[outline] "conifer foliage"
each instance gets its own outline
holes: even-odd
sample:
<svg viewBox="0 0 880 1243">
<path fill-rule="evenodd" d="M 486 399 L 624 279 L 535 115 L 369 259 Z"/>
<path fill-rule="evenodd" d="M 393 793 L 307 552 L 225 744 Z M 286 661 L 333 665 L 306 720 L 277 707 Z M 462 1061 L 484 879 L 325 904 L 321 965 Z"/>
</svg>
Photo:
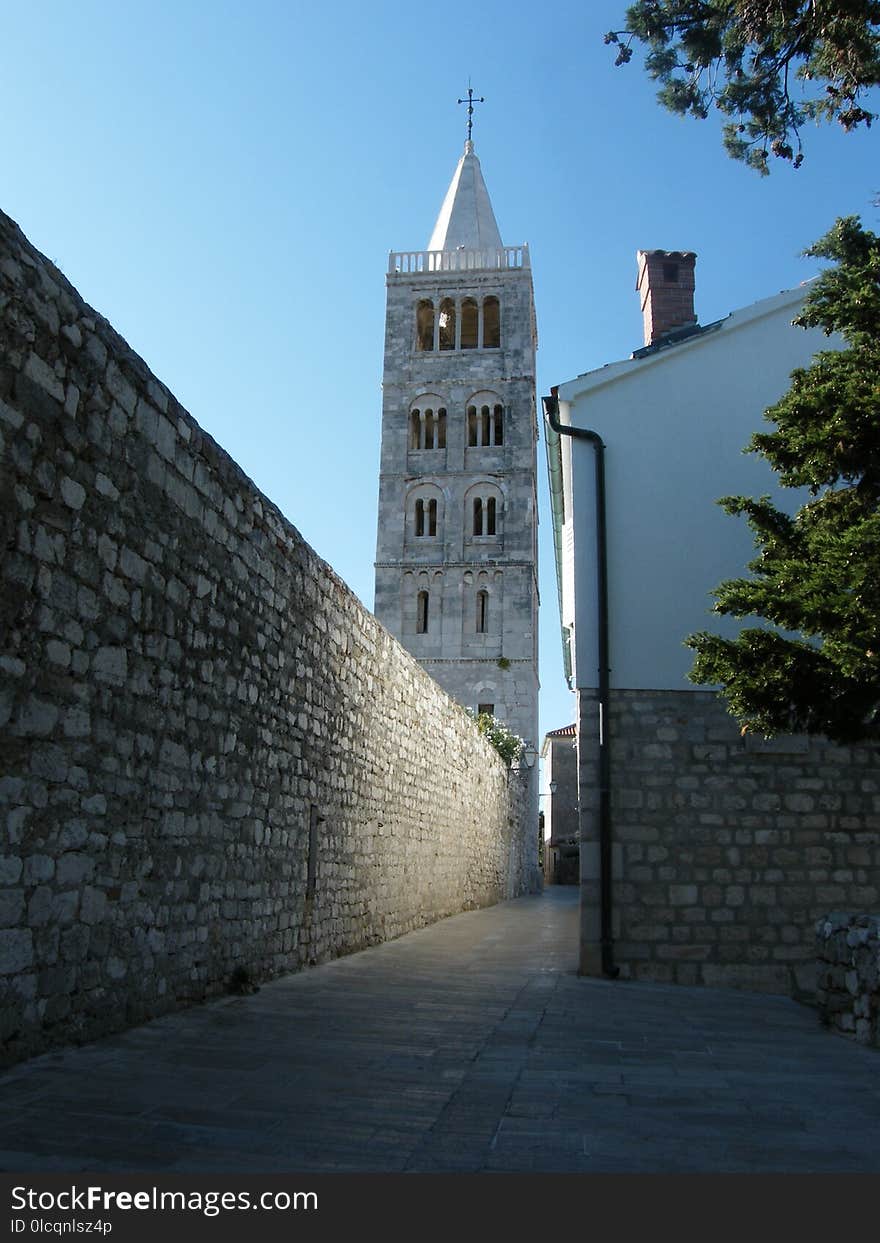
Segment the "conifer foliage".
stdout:
<svg viewBox="0 0 880 1243">
<path fill-rule="evenodd" d="M 806 119 L 839 122 L 846 132 L 871 123 L 875 116 L 862 105 L 865 93 L 880 82 L 880 2 L 876 0 L 639 0 L 626 9 L 625 30 L 608 32 L 604 41 L 617 47 L 616 65 L 629 63 L 634 39 L 646 46 L 645 69 L 660 85 L 658 100 L 671 111 L 706 118 L 713 105 L 730 119 L 724 127 L 724 144 L 730 154 L 766 175 L 770 154 L 792 162 L 796 168 L 802 161 L 801 127 Z"/>
<path fill-rule="evenodd" d="M 847 217 L 805 253 L 835 261 L 816 281 L 795 324 L 841 334 L 848 348 L 818 352 L 809 368 L 794 371 L 790 391 L 764 415 L 777 429 L 754 435 L 747 449 L 767 459 L 783 487 L 807 488 L 811 497 L 792 517 L 775 507 L 768 498 L 725 497 L 719 502 L 730 515 L 745 515 L 755 535 L 759 555 L 748 565 L 752 576 L 722 583 L 715 591 L 715 612 L 739 618 L 763 618 L 771 625 L 744 629 L 734 641 L 703 632 L 685 640 L 698 653 L 689 678 L 699 684 L 720 684 L 730 710 L 746 730 L 770 736 L 783 731 L 823 734 L 836 741 L 880 740 L 880 238 L 862 228 L 857 217 Z"/>
</svg>

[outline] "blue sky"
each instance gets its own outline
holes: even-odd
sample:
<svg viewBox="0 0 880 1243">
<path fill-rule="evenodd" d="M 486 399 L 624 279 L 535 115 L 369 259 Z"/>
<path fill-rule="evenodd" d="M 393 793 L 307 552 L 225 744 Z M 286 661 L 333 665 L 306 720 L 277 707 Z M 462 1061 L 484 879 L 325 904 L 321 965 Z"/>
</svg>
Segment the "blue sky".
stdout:
<svg viewBox="0 0 880 1243">
<path fill-rule="evenodd" d="M 626 2 L 484 2 L 456 7 L 406 3 L 192 0 L 41 0 L 39 4 L 5 5 L 0 105 L 3 140 L 0 205 L 118 331 L 368 605 L 372 605 L 380 425 L 385 273 L 388 250 L 424 248 L 464 141 L 464 108 L 455 104 L 470 80 L 487 102 L 476 109 L 474 139 L 505 243 L 530 243 L 537 301 L 539 398 L 552 385 L 630 353 L 642 343 L 634 263 L 637 248 L 693 249 L 698 253 L 696 308 L 702 323 L 809 278 L 818 268 L 799 254 L 842 214 L 857 214 L 877 229 L 876 134 L 811 128 L 805 134 L 807 162 L 796 172 L 781 165 L 763 179 L 723 154 L 719 124 L 671 117 L 655 104 L 653 87 L 637 62 L 616 70 L 602 33 L 621 24 Z M 574 719 L 562 671 L 544 458 L 541 444 L 542 733 Z"/>
</svg>

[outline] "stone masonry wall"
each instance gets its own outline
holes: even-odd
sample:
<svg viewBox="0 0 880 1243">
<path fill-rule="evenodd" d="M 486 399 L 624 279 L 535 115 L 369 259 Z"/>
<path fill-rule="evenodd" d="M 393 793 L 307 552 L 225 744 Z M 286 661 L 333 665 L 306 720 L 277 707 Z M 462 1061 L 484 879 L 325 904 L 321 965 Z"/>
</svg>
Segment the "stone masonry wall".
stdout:
<svg viewBox="0 0 880 1243">
<path fill-rule="evenodd" d="M 816 923 L 817 1001 L 821 1018 L 832 1030 L 863 1043 L 880 1047 L 880 916 L 858 915 L 834 912 Z"/>
<path fill-rule="evenodd" d="M 0 831 L 0 1033 L 9 1059 L 64 1041 L 86 1039 L 225 990 L 237 969 L 240 980 L 265 978 L 405 933 L 444 916 L 522 892 L 533 833 L 523 828 L 523 792 L 465 715 L 388 634 L 119 337 L 0 213 Z"/>
<path fill-rule="evenodd" d="M 815 923 L 830 910 L 880 911 L 880 764 L 875 747 L 835 747 L 824 740 L 795 737 L 766 742 L 743 737 L 714 692 L 613 691 L 611 716 L 614 959 L 623 977 L 743 988 L 815 997 Z M 597 960 L 588 947 L 597 941 L 598 874 L 595 841 L 596 773 L 596 702 L 588 693 L 581 692 L 579 761 L 581 782 L 583 920 L 582 965 Z"/>
</svg>

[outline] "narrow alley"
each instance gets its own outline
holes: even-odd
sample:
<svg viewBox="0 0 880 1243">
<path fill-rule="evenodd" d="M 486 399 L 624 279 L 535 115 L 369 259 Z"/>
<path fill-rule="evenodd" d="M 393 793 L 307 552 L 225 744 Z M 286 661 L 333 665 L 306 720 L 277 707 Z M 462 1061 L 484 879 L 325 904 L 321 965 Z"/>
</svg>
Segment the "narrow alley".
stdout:
<svg viewBox="0 0 880 1243">
<path fill-rule="evenodd" d="M 86 1046 L 41 1056 L 2 1075 L 1 1167 L 9 1171 L 323 1172 L 877 1172 L 880 1125 L 880 1064 L 877 1053 L 828 1034 L 810 1009 L 788 999 L 748 993 L 586 979 L 575 975 L 578 892 L 574 887 L 552 887 L 543 894 L 456 916 L 395 941 L 265 985 L 254 995 L 224 998 Z"/>
</svg>

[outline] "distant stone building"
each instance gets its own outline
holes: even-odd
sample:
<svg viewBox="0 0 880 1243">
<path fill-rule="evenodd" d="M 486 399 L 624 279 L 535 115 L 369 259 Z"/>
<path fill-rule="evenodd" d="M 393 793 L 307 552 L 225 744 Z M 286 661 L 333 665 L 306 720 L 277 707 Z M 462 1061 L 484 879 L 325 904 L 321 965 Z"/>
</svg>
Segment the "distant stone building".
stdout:
<svg viewBox="0 0 880 1243">
<path fill-rule="evenodd" d="M 546 733 L 541 751 L 545 784 L 546 788 L 544 878 L 547 884 L 579 884 L 579 835 L 576 725 L 572 724 Z"/>
<path fill-rule="evenodd" d="M 504 246 L 472 141 L 466 143 L 426 250 L 391 253 L 388 274 L 375 602 L 375 614 L 444 688 L 464 706 L 492 712 L 534 747 L 537 736 L 537 554 L 535 357 L 536 325 L 528 246 Z"/>
</svg>

